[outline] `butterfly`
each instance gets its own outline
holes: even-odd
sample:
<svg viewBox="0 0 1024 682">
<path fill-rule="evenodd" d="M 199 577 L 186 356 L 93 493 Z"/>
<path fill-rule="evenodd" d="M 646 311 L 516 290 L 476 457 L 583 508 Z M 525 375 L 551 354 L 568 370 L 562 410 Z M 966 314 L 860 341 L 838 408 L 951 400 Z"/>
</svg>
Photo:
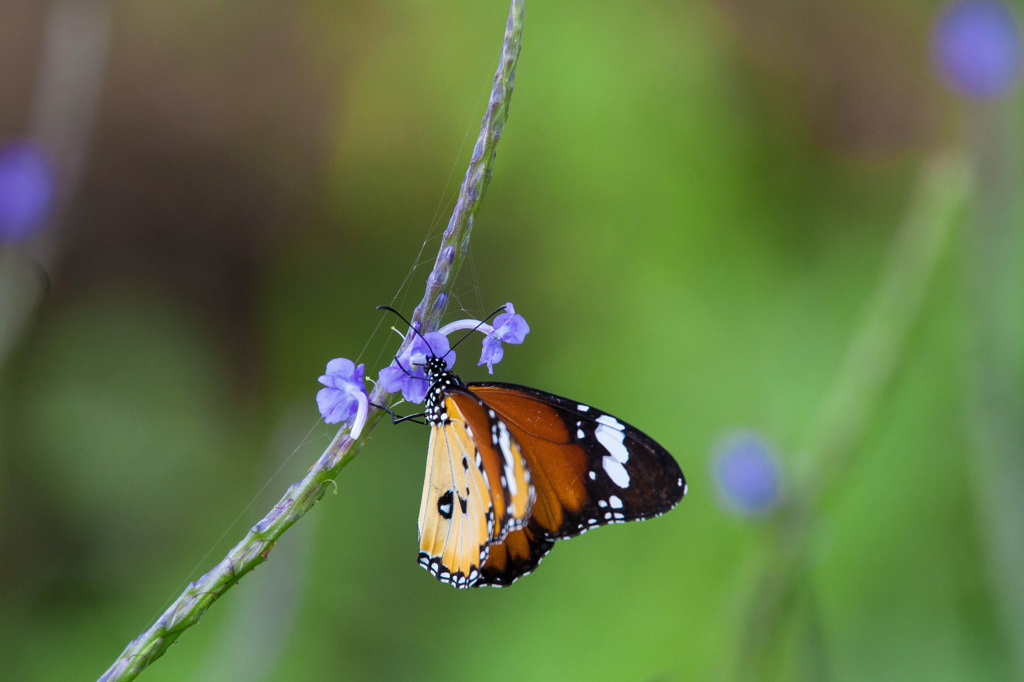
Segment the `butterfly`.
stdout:
<svg viewBox="0 0 1024 682">
<path fill-rule="evenodd" d="M 589 405 L 525 386 L 498 382 L 466 383 L 448 368 L 444 358 L 429 354 L 422 365 L 429 383 L 423 417 L 431 432 L 418 524 L 420 564 L 439 580 L 459 588 L 486 586 L 503 587 L 532 572 L 557 541 L 570 538 L 602 525 L 648 519 L 671 510 L 687 492 L 687 482 L 674 457 L 642 431 Z"/>
</svg>

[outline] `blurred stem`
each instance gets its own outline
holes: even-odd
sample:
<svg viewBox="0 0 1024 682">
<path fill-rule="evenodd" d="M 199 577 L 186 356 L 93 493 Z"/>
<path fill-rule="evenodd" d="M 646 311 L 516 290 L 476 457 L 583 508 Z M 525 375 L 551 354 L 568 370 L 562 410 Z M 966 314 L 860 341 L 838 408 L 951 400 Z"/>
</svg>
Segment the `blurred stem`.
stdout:
<svg viewBox="0 0 1024 682">
<path fill-rule="evenodd" d="M 343 426 L 303 480 L 290 486 L 278 504 L 211 570 L 189 586 L 151 627 L 131 642 L 100 680 L 104 682 L 133 679 L 168 649 L 186 629 L 196 624 L 209 607 L 247 573 L 263 562 L 279 537 L 318 502 L 328 490 L 334 489 L 333 480 L 356 455 L 384 412 L 373 410 L 358 442 L 350 439 L 348 426 Z M 521 43 L 525 0 L 513 0 L 504 36 L 500 61 L 488 105 L 453 215 L 443 235 L 437 259 L 427 281 L 425 294 L 413 315 L 412 323 L 424 332 L 437 328 L 447 302 L 446 291 L 466 254 L 473 220 L 491 176 L 496 147 L 507 119 Z M 378 385 L 371 394 L 371 401 L 380 404 L 393 404 L 398 398 L 385 393 Z M 411 332 L 402 346 L 411 343 Z"/>
<path fill-rule="evenodd" d="M 3 379 L 8 358 L 17 346 L 20 339 L 28 330 L 32 318 L 39 308 L 47 289 L 47 281 L 45 272 L 41 266 L 11 249 L 5 249 L 0 245 L 0 380 Z"/>
<path fill-rule="evenodd" d="M 29 138 L 39 143 L 55 165 L 58 193 L 48 224 L 34 240 L 15 248 L 0 246 L 0 378 L 11 353 L 28 332 L 48 293 L 50 275 L 65 226 L 65 218 L 77 192 L 85 163 L 100 91 L 106 68 L 106 57 L 111 26 L 111 4 L 109 0 L 52 0 L 47 4 L 29 123 Z"/>
<path fill-rule="evenodd" d="M 838 374 L 816 420 L 795 471 L 795 486 L 804 496 L 803 502 L 810 508 L 817 507 L 847 471 L 868 427 L 878 411 L 882 397 L 897 373 L 909 333 L 918 319 L 934 271 L 949 243 L 952 229 L 962 211 L 968 193 L 969 173 L 964 162 L 958 158 L 942 157 L 931 161 L 923 171 L 912 206 L 888 254 L 883 276 L 870 304 L 866 318 L 850 344 Z"/>
<path fill-rule="evenodd" d="M 1024 677 L 1024 534 L 1019 527 L 1024 515 L 1024 232 L 1021 228 L 1024 211 L 1019 192 L 1021 178 L 1020 157 L 1019 108 L 1010 105 L 975 109 L 971 115 L 973 143 L 980 180 L 975 211 L 966 237 L 966 272 L 970 294 L 972 358 L 970 393 L 970 420 L 980 533 L 987 554 L 989 574 L 998 597 L 994 601 L 1012 650 L 1015 679 Z"/>
<path fill-rule="evenodd" d="M 880 282 L 868 306 L 866 317 L 851 342 L 838 373 L 794 465 L 792 493 L 780 516 L 774 543 L 748 608 L 737 678 L 742 679 L 765 678 L 766 668 L 793 605 L 806 596 L 804 589 L 809 542 L 820 506 L 850 469 L 871 423 L 880 409 L 884 394 L 898 373 L 909 333 L 919 318 L 931 278 L 947 246 L 968 193 L 971 177 L 963 161 L 955 157 L 933 158 L 923 170 L 912 205 L 890 249 Z"/>
<path fill-rule="evenodd" d="M 832 677 L 828 662 L 820 606 L 813 586 L 808 584 L 803 586 L 800 606 L 801 620 L 801 630 L 799 634 L 798 668 L 800 679 L 813 680 L 824 682 Z"/>
</svg>

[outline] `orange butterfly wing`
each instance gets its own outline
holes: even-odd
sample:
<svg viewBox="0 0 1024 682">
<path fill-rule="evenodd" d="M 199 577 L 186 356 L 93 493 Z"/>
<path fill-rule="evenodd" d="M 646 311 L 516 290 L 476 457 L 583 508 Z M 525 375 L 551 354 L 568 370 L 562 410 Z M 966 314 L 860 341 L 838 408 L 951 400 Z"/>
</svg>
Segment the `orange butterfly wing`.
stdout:
<svg viewBox="0 0 1024 682">
<path fill-rule="evenodd" d="M 638 429 L 592 407 L 529 387 L 499 383 L 468 384 L 467 388 L 497 414 L 522 450 L 537 494 L 527 528 L 509 533 L 502 543 L 493 544 L 477 585 L 506 585 L 534 569 L 556 540 L 572 537 L 600 525 L 646 519 L 663 514 L 677 504 L 686 493 L 686 481 L 677 463 L 666 450 Z"/>
<path fill-rule="evenodd" d="M 486 561 L 480 570 L 480 576 L 473 586 L 486 586 L 501 587 L 509 585 L 519 578 L 532 572 L 553 546 L 554 541 L 537 534 L 532 523 L 525 528 L 509 533 L 502 542 L 491 547 Z"/>
</svg>

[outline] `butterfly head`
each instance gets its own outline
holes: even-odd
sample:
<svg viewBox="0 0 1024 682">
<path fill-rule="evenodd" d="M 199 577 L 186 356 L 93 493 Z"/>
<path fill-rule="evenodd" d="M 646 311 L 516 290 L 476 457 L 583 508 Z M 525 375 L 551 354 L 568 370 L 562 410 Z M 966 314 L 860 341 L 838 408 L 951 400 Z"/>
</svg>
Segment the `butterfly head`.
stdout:
<svg viewBox="0 0 1024 682">
<path fill-rule="evenodd" d="M 442 380 L 447 375 L 453 375 L 449 369 L 448 364 L 444 358 L 433 355 L 428 355 L 423 363 L 423 370 L 431 384 L 437 383 Z"/>
</svg>

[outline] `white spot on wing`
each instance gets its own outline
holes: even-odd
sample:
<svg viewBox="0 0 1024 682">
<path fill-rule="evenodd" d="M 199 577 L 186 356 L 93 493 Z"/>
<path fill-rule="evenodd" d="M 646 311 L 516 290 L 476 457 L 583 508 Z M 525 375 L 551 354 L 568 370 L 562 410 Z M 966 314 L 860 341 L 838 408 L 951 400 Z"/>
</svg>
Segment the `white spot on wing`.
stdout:
<svg viewBox="0 0 1024 682">
<path fill-rule="evenodd" d="M 613 417 L 607 414 L 601 416 L 596 419 L 597 422 L 608 426 L 619 431 L 624 431 L 624 426 Z"/>
<path fill-rule="evenodd" d="M 595 437 L 614 459 L 621 463 L 626 463 L 629 459 L 629 453 L 624 443 L 625 433 L 608 424 L 600 423 L 595 432 Z M 621 424 L 616 423 L 621 429 Z M 604 415 L 601 419 L 605 419 Z M 615 418 L 611 418 L 613 422 Z"/>
<path fill-rule="evenodd" d="M 608 502 L 612 508 L 619 509 L 623 507 L 623 503 L 622 503 L 621 499 L 614 495 L 609 497 Z"/>
<path fill-rule="evenodd" d="M 621 461 L 612 456 L 604 456 L 602 459 L 602 465 L 605 471 L 614 483 L 619 487 L 624 489 L 629 487 L 630 481 L 630 477 Z"/>
<path fill-rule="evenodd" d="M 580 412 L 585 412 L 589 411 L 590 407 L 586 405 L 582 404 L 579 404 L 577 408 Z"/>
<path fill-rule="evenodd" d="M 498 421 L 499 443 L 504 459 L 504 468 L 505 476 L 510 494 L 514 498 L 517 494 L 517 483 L 515 475 L 515 463 L 509 433 L 503 422 Z M 505 484 L 505 479 L 502 483 Z"/>
</svg>

